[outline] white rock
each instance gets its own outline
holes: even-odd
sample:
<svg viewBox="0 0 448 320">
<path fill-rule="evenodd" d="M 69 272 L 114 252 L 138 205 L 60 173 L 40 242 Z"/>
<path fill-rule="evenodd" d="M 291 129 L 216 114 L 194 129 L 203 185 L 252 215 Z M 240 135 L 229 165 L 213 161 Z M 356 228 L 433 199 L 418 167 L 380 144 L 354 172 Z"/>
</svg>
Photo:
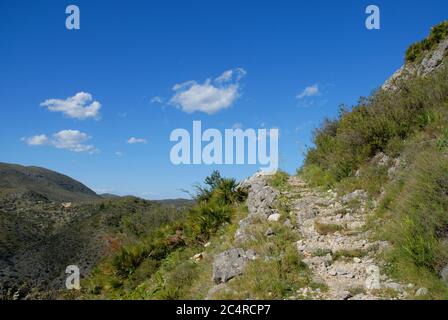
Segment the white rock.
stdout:
<svg viewBox="0 0 448 320">
<path fill-rule="evenodd" d="M 428 294 L 428 289 L 423 287 L 421 288 L 420 288 L 417 290 L 415 295 L 418 296 L 423 296 Z"/>
<path fill-rule="evenodd" d="M 274 222 L 278 222 L 280 220 L 281 216 L 279 213 L 274 213 L 276 214 L 272 214 L 268 217 L 268 221 Z"/>
<path fill-rule="evenodd" d="M 374 265 L 371 265 L 366 268 L 367 277 L 365 283 L 365 285 L 366 289 L 371 290 L 377 290 L 381 289 L 380 278 L 380 271 L 378 266 Z"/>
</svg>

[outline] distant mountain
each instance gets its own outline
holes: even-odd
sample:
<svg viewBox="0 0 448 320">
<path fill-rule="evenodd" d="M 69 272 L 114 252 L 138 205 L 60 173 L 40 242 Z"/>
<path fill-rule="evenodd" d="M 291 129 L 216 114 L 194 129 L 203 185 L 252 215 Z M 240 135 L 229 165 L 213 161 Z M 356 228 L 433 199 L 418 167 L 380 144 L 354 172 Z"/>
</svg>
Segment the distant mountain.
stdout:
<svg viewBox="0 0 448 320">
<path fill-rule="evenodd" d="M 83 184 L 69 177 L 59 173 L 43 168 L 31 166 L 28 167 L 15 164 L 0 163 L 0 196 L 6 196 L 16 198 L 24 198 L 36 200 L 60 202 L 81 201 L 95 200 L 101 198 L 96 193 Z"/>
<path fill-rule="evenodd" d="M 118 195 L 113 194 L 109 193 L 102 193 L 104 194 L 100 194 L 101 198 L 108 199 L 120 198 L 120 196 Z"/>
<path fill-rule="evenodd" d="M 194 205 L 195 201 L 195 200 L 190 199 L 179 198 L 175 199 L 170 199 L 158 200 L 154 201 L 164 205 L 168 205 L 178 207 L 182 207 L 180 206 L 186 207 Z"/>
</svg>

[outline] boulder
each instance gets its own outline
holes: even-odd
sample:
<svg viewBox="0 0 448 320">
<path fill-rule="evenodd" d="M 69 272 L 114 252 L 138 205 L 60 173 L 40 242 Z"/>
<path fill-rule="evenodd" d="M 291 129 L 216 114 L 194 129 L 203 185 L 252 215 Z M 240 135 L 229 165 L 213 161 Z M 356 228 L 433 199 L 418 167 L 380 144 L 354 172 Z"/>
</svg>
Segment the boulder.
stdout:
<svg viewBox="0 0 448 320">
<path fill-rule="evenodd" d="M 256 259 L 256 253 L 252 250 L 248 250 L 247 252 L 240 248 L 233 248 L 217 255 L 213 263 L 213 281 L 217 284 L 221 283 L 225 283 L 231 279 L 237 276 L 242 274 L 246 265 L 248 261 Z"/>
<path fill-rule="evenodd" d="M 342 202 L 345 203 L 349 203 L 350 201 L 358 199 L 359 200 L 367 200 L 368 196 L 366 192 L 363 190 L 355 190 L 354 192 L 347 194 L 342 197 Z"/>
<path fill-rule="evenodd" d="M 374 265 L 369 265 L 366 269 L 367 276 L 365 284 L 366 289 L 371 290 L 377 290 L 381 289 L 380 276 L 380 271 L 378 266 Z"/>
<path fill-rule="evenodd" d="M 255 224 L 259 221 L 265 220 L 266 218 L 264 215 L 260 214 L 249 214 L 247 217 L 239 221 L 239 227 L 236 232 L 234 237 L 235 241 L 236 244 L 239 245 L 251 240 L 253 240 L 256 238 L 251 234 L 250 233 L 250 227 Z"/>
<path fill-rule="evenodd" d="M 273 213 L 275 214 L 271 214 L 268 218 L 268 221 L 273 222 L 278 222 L 280 220 L 281 216 L 279 213 Z"/>
<path fill-rule="evenodd" d="M 417 290 L 415 295 L 418 296 L 423 296 L 428 294 L 428 289 L 423 287 L 421 288 L 420 288 Z"/>
<path fill-rule="evenodd" d="M 243 188 L 248 191 L 247 206 L 248 206 L 249 214 L 262 214 L 266 216 L 266 217 L 274 213 L 275 207 L 275 201 L 279 195 L 278 191 L 268 185 L 268 175 L 261 173 L 257 173 L 239 184 L 238 188 Z"/>
</svg>

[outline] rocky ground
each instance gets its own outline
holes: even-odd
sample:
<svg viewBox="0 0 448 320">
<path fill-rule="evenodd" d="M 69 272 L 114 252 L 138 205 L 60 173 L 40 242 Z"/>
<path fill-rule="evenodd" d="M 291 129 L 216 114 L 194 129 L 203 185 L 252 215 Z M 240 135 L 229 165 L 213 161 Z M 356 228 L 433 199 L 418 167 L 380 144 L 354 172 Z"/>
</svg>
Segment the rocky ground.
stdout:
<svg viewBox="0 0 448 320">
<path fill-rule="evenodd" d="M 407 63 L 398 70 L 386 81 L 382 87 L 382 89 L 387 90 L 395 90 L 398 88 L 397 83 L 404 80 L 409 79 L 412 75 L 424 76 L 428 75 L 444 66 L 444 60 L 447 54 L 448 46 L 448 38 L 439 43 L 435 50 L 427 52 L 420 63 L 416 64 L 411 63 Z"/>
<path fill-rule="evenodd" d="M 218 291 L 227 290 L 226 282 L 243 274 L 247 263 L 260 257 L 252 249 L 244 249 L 244 244 L 251 239 L 250 226 L 261 222 L 276 223 L 280 222 L 290 227 L 292 232 L 298 232 L 300 239 L 296 244 L 297 253 L 308 266 L 312 274 L 313 282 L 321 285 L 317 287 L 305 287 L 288 299 L 314 299 L 337 300 L 362 299 L 403 299 L 426 294 L 426 288 L 417 288 L 412 284 L 401 284 L 386 276 L 384 272 L 384 265 L 379 256 L 388 246 L 388 242 L 372 240 L 366 223 L 372 204 L 364 191 L 360 190 L 341 196 L 332 191 L 324 192 L 311 188 L 297 176 L 290 177 L 286 186 L 278 190 L 271 187 L 268 176 L 258 173 L 240 185 L 249 189 L 247 204 L 249 215 L 240 221 L 234 239 L 234 247 L 216 256 L 213 265 L 214 285 L 207 296 L 211 300 Z M 289 207 L 288 217 L 281 217 L 287 213 L 277 210 L 280 200 Z M 269 238 L 269 229 L 265 236 Z"/>
<path fill-rule="evenodd" d="M 303 260 L 312 270 L 316 282 L 323 284 L 329 289 L 314 296 L 318 299 L 376 299 L 384 297 L 384 289 L 395 291 L 392 295 L 400 300 L 407 297 L 407 287 L 392 280 L 381 274 L 381 261 L 378 261 L 378 254 L 389 245 L 385 242 L 369 240 L 369 232 L 365 230 L 367 212 L 366 208 L 367 196 L 362 190 L 340 197 L 331 191 L 324 193 L 308 188 L 300 178 L 292 177 L 289 182 L 292 190 L 284 193 L 292 205 L 292 214 L 296 216 L 297 225 L 303 238 L 296 243 L 299 254 L 303 256 Z"/>
</svg>

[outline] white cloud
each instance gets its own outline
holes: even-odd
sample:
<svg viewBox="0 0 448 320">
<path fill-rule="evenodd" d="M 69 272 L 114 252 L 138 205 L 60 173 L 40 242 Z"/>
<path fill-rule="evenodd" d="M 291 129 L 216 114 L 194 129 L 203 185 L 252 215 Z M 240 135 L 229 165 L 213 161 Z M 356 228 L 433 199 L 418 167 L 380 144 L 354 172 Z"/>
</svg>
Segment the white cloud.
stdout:
<svg viewBox="0 0 448 320">
<path fill-rule="evenodd" d="M 115 152 L 115 155 L 118 157 L 122 157 L 123 155 L 123 153 L 119 151 Z"/>
<path fill-rule="evenodd" d="M 93 99 L 91 94 L 83 92 L 78 92 L 74 97 L 69 97 L 65 100 L 57 99 L 49 99 L 41 103 L 40 106 L 47 108 L 50 112 L 60 112 L 67 116 L 71 118 L 79 119 L 83 120 L 89 118 L 100 119 L 100 114 L 101 104 L 97 101 L 92 101 Z"/>
<path fill-rule="evenodd" d="M 42 135 L 37 135 L 27 138 L 22 138 L 22 141 L 31 146 L 36 146 L 45 145 L 49 143 L 49 139 L 48 138 L 45 134 L 40 134 Z"/>
<path fill-rule="evenodd" d="M 49 139 L 45 134 L 33 136 L 28 138 L 23 138 L 22 140 L 29 145 L 34 146 L 40 146 L 47 145 L 52 146 L 59 149 L 65 149 L 74 152 L 83 152 L 94 153 L 99 151 L 94 146 L 89 144 L 84 143 L 91 138 L 88 135 L 77 130 L 62 130 L 52 135 Z"/>
<path fill-rule="evenodd" d="M 97 151 L 93 145 L 88 145 L 83 143 L 90 139 L 88 135 L 77 130 L 63 130 L 53 135 L 52 144 L 57 148 L 62 149 L 66 149 L 75 152 L 92 152 Z"/>
<path fill-rule="evenodd" d="M 170 99 L 170 104 L 180 107 L 184 112 L 191 113 L 197 111 L 203 112 L 209 114 L 213 114 L 223 109 L 230 107 L 240 96 L 240 79 L 246 75 L 246 71 L 241 68 L 226 71 L 221 75 L 213 80 L 208 79 L 202 84 L 195 81 L 189 81 L 179 84 L 173 85 L 173 91 L 175 91 L 175 95 Z"/>
<path fill-rule="evenodd" d="M 128 145 L 129 144 L 137 144 L 141 143 L 146 144 L 147 142 L 147 140 L 143 138 L 140 138 L 132 137 L 127 140 Z"/>
<path fill-rule="evenodd" d="M 308 97 L 316 96 L 320 95 L 320 92 L 318 84 L 314 84 L 314 85 L 306 87 L 301 93 L 296 96 L 297 99 L 302 99 Z"/>
<path fill-rule="evenodd" d="M 151 98 L 150 102 L 154 104 L 161 104 L 165 101 L 164 100 L 162 97 L 156 96 L 152 98 Z"/>
<path fill-rule="evenodd" d="M 224 83 L 230 81 L 232 79 L 233 71 L 234 70 L 229 70 L 224 72 L 223 72 L 221 76 L 218 77 L 214 80 L 218 83 Z"/>
</svg>

